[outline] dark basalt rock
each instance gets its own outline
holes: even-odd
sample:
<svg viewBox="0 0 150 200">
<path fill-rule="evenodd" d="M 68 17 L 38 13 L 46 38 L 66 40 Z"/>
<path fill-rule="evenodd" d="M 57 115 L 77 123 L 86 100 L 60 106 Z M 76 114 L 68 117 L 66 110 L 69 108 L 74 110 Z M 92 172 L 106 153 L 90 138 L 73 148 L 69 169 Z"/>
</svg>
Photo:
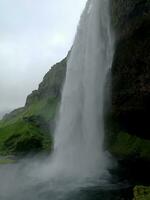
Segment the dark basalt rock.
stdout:
<svg viewBox="0 0 150 200">
<path fill-rule="evenodd" d="M 114 59 L 112 69 L 112 115 L 114 120 L 118 122 L 118 124 L 122 130 L 132 134 L 136 135 L 141 138 L 150 139 L 150 1 L 148 0 L 112 0 L 112 5 L 113 25 L 115 29 L 116 33 L 116 43 Z"/>
</svg>

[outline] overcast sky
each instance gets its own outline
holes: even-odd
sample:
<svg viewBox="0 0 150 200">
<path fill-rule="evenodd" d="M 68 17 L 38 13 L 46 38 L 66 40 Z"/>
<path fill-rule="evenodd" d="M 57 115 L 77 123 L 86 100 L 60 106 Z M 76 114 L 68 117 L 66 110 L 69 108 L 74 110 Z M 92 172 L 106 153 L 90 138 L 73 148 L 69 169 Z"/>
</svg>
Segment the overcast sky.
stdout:
<svg viewBox="0 0 150 200">
<path fill-rule="evenodd" d="M 26 97 L 32 90 L 37 89 L 39 83 L 42 79 L 44 75 L 52 65 L 65 57 L 73 42 L 74 37 L 79 19 L 86 2 L 86 0 L 0 0 L 0 113 L 19 107 L 24 105 Z"/>
</svg>

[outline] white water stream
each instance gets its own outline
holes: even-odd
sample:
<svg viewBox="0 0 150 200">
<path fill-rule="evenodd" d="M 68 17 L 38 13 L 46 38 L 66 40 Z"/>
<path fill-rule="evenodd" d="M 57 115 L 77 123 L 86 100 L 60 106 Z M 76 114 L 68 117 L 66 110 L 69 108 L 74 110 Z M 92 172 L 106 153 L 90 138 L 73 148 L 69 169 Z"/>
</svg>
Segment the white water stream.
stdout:
<svg viewBox="0 0 150 200">
<path fill-rule="evenodd" d="M 104 187 L 109 165 L 109 160 L 103 148 L 104 134 L 103 114 L 104 106 L 104 97 L 105 91 L 104 87 L 107 73 L 112 64 L 113 50 L 113 38 L 111 32 L 109 9 L 109 0 L 88 0 L 86 7 L 81 17 L 77 32 L 71 53 L 68 60 L 66 79 L 63 90 L 58 122 L 55 131 L 55 138 L 54 151 L 49 161 L 39 159 L 38 161 L 26 160 L 18 164 L 3 166 L 0 167 L 0 199 L 5 200 L 50 200 L 70 200 L 79 199 L 88 200 L 88 195 L 82 198 L 78 192 L 74 197 L 74 192 L 78 188 L 82 187 L 86 188 L 97 181 L 100 186 L 99 179 Z"/>
<path fill-rule="evenodd" d="M 94 177 L 103 174 L 107 169 L 108 162 L 107 157 L 103 149 L 104 131 L 103 121 L 104 87 L 108 70 L 111 66 L 113 53 L 113 40 L 110 27 L 109 4 L 109 0 L 89 0 L 81 17 L 73 47 L 67 65 L 67 70 L 66 79 L 63 90 L 59 118 L 55 134 L 54 156 L 52 162 L 54 168 L 66 175 L 70 175 L 76 177 Z"/>
</svg>

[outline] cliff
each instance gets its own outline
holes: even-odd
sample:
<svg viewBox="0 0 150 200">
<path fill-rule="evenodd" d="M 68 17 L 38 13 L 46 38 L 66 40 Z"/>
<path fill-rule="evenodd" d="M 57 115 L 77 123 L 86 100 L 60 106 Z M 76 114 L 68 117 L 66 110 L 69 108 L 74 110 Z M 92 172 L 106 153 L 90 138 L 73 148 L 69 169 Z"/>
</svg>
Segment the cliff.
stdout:
<svg viewBox="0 0 150 200">
<path fill-rule="evenodd" d="M 146 139 L 150 139 L 150 103 L 149 105 L 150 99 L 150 45 L 150 1 L 144 0 L 140 0 L 130 1 L 132 0 L 116 1 L 114 0 L 113 11 L 113 16 L 115 16 L 115 28 L 116 32 L 117 42 L 112 69 L 112 111 L 122 128 L 129 133 Z"/>
<path fill-rule="evenodd" d="M 112 0 L 111 12 L 112 16 L 112 23 L 116 38 L 115 48 L 115 52 L 112 67 L 110 74 L 111 78 L 111 82 L 107 85 L 111 94 L 110 106 L 106 114 L 106 125 L 105 123 L 106 133 L 105 144 L 113 156 L 118 160 L 119 166 L 118 166 L 120 175 L 129 180 L 133 184 L 142 184 L 149 185 L 150 175 L 149 171 L 150 167 L 150 93 L 150 0 Z M 144 195 L 143 190 L 138 189 L 138 193 L 136 189 L 141 187 L 136 186 L 134 191 L 135 199 L 149 199 L 149 193 Z M 140 191 L 143 192 L 141 195 Z"/>
<path fill-rule="evenodd" d="M 65 77 L 66 69 L 66 63 L 67 57 L 60 62 L 54 65 L 44 77 L 42 82 L 40 84 L 38 90 L 34 91 L 27 97 L 25 107 L 17 109 L 10 113 L 4 116 L 4 117 L 0 122 L 0 154 L 21 154 L 33 152 L 49 151 L 52 147 L 52 131 L 53 133 L 55 115 L 56 115 L 60 100 L 61 95 L 61 91 Z"/>
<path fill-rule="evenodd" d="M 108 133 L 107 138 L 111 152 L 118 157 L 130 157 L 150 160 L 150 103 L 150 54 L 150 1 L 144 0 L 137 0 L 133 1 L 129 0 L 112 0 L 112 23 L 115 31 L 116 39 L 115 53 L 111 73 L 111 94 L 112 92 L 111 107 L 108 116 L 107 126 L 109 130 Z"/>
</svg>

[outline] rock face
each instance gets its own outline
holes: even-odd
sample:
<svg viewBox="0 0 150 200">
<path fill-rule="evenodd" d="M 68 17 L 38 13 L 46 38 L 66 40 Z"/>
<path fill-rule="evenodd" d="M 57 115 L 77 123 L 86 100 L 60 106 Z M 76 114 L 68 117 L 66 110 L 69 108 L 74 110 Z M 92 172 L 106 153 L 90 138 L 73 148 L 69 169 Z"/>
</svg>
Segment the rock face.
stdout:
<svg viewBox="0 0 150 200">
<path fill-rule="evenodd" d="M 142 138 L 150 139 L 150 1 L 148 0 L 112 0 L 112 7 L 113 23 L 116 33 L 116 47 L 112 69 L 112 113 L 113 117 L 118 123 L 122 130 Z"/>
<path fill-rule="evenodd" d="M 66 70 L 66 61 L 67 57 L 60 62 L 56 64 L 49 70 L 44 77 L 42 82 L 39 85 L 39 86 L 38 90 L 33 91 L 27 98 L 26 102 L 26 106 L 28 106 L 35 102 L 36 101 L 40 100 L 40 99 L 52 97 L 55 98 L 60 98 L 61 94 L 61 91 L 65 76 Z"/>
<path fill-rule="evenodd" d="M 112 23 L 115 31 L 116 41 L 114 58 L 111 73 L 111 93 L 112 97 L 111 102 L 111 107 L 107 114 L 106 127 L 106 143 L 109 150 L 118 160 L 122 170 L 122 175 L 129 179 L 142 183 L 149 184 L 150 176 L 149 172 L 150 164 L 150 0 L 111 0 L 112 4 L 111 8 L 112 14 Z"/>
</svg>

